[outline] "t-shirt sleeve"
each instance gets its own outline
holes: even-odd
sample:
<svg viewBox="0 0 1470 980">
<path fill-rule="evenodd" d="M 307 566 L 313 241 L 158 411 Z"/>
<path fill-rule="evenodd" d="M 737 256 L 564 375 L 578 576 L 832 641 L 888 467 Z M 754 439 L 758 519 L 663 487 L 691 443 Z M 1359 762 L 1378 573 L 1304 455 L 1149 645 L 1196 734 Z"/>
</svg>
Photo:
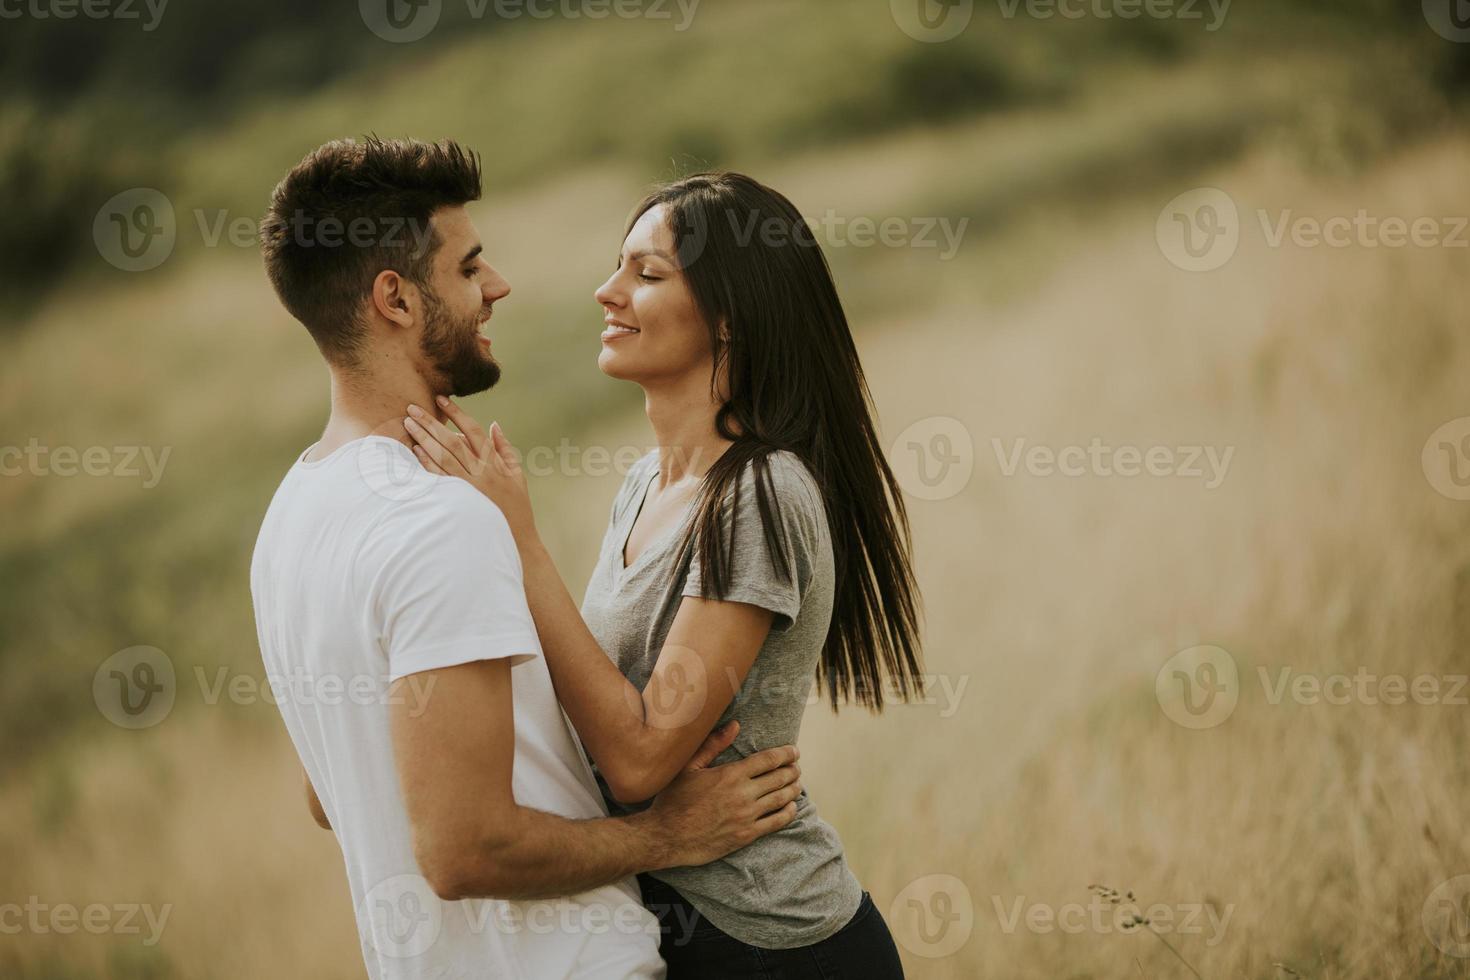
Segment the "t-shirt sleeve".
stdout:
<svg viewBox="0 0 1470 980">
<path fill-rule="evenodd" d="M 787 575 L 781 575 L 765 532 L 758 500 L 754 465 L 747 466 L 733 499 L 728 497 L 722 523 L 731 552 L 722 600 L 748 603 L 774 612 L 772 630 L 785 631 L 794 623 L 811 582 L 818 553 L 827 540 L 826 515 L 815 483 L 802 463 L 788 453 L 776 453 L 768 457 L 776 542 L 785 554 Z M 682 595 L 701 596 L 704 583 L 704 571 L 697 545 L 694 550 Z"/>
<path fill-rule="evenodd" d="M 397 502 L 365 542 L 360 557 L 368 567 L 372 613 L 392 681 L 411 674 L 478 661 L 504 658 L 518 664 L 541 654 L 524 591 L 522 568 L 512 535 L 498 507 L 467 484 L 447 479 L 436 482 L 429 493 L 413 500 Z"/>
</svg>

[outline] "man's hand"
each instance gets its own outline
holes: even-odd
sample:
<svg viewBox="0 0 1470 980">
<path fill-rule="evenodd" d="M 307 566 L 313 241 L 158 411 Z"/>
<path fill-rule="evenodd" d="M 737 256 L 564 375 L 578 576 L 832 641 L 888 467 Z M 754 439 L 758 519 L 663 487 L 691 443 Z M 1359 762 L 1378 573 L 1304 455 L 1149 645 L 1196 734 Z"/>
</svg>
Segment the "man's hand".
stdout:
<svg viewBox="0 0 1470 980">
<path fill-rule="evenodd" d="M 695 866 L 709 863 L 741 848 L 760 837 L 788 826 L 796 817 L 796 799 L 802 791 L 797 747 L 789 745 L 765 750 L 738 761 L 711 768 L 712 760 L 735 740 L 739 722 L 731 722 L 710 735 L 680 775 L 658 796 L 645 814 L 668 848 L 666 867 Z"/>
</svg>

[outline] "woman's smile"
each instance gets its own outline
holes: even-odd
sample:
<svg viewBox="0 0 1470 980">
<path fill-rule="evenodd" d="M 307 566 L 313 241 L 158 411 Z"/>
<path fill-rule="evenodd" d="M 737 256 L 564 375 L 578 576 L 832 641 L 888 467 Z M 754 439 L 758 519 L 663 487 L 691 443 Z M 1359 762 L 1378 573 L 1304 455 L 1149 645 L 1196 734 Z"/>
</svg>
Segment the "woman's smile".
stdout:
<svg viewBox="0 0 1470 980">
<path fill-rule="evenodd" d="M 608 317 L 605 321 L 606 326 L 601 335 L 601 340 L 605 343 L 619 338 L 639 334 L 639 329 L 620 322 Z"/>
</svg>

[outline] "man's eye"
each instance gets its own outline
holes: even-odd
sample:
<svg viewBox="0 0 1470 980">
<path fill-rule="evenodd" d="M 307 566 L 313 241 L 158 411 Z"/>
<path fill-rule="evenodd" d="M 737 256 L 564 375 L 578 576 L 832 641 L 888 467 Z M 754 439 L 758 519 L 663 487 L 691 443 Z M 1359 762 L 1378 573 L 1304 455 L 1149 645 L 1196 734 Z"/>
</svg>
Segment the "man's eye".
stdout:
<svg viewBox="0 0 1470 980">
<path fill-rule="evenodd" d="M 470 267 L 465 270 L 464 273 L 465 278 L 469 279 L 474 277 L 480 271 L 475 267 Z"/>
</svg>

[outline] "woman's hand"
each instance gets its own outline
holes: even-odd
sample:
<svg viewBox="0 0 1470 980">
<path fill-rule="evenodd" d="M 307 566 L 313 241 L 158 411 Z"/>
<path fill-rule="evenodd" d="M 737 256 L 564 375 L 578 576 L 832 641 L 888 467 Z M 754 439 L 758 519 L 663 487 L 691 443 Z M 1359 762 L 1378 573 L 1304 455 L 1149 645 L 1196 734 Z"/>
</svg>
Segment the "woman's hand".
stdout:
<svg viewBox="0 0 1470 980">
<path fill-rule="evenodd" d="M 501 509 L 519 544 L 534 536 L 535 527 L 527 483 L 516 451 L 496 422 L 488 433 L 472 418 L 446 397 L 440 396 L 435 401 L 460 431 L 455 432 L 426 411 L 410 404 L 404 426 L 414 441 L 413 451 L 425 468 L 433 473 L 464 479 L 487 496 Z"/>
</svg>

